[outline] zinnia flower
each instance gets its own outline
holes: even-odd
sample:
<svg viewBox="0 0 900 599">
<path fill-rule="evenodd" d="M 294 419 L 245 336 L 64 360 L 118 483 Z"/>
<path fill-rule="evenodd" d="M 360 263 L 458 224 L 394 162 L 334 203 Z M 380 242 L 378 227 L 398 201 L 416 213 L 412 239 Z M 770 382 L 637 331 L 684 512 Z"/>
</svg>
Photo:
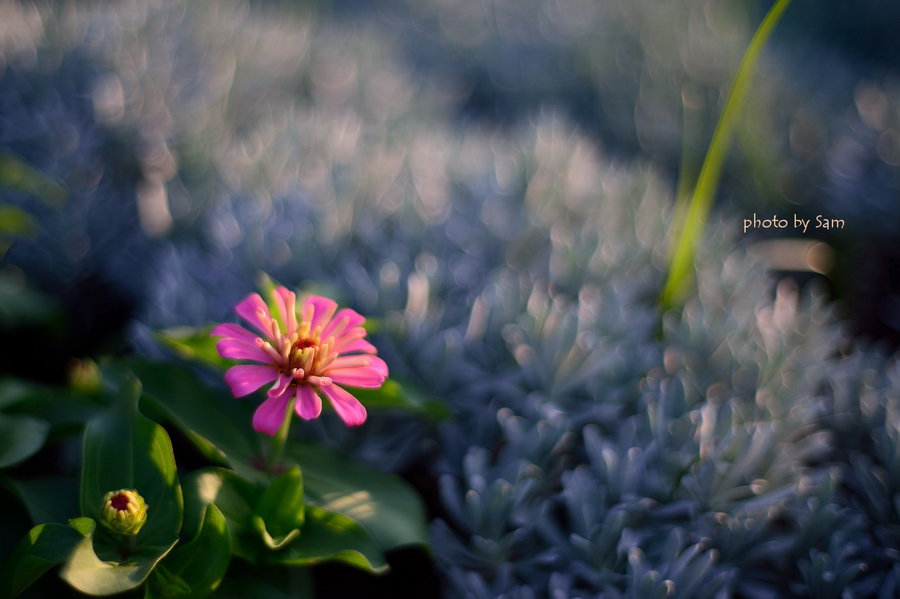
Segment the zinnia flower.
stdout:
<svg viewBox="0 0 900 599">
<path fill-rule="evenodd" d="M 307 296 L 299 313 L 295 293 L 279 286 L 272 295 L 281 321 L 273 317 L 267 305 L 257 293 L 251 294 L 236 306 L 235 312 L 256 330 L 259 335 L 239 325 L 227 323 L 216 326 L 210 335 L 223 338 L 216 344 L 220 355 L 226 358 L 250 360 L 260 364 L 234 366 L 226 372 L 225 379 L 235 397 L 244 397 L 268 383 L 275 382 L 267 392 L 267 397 L 254 413 L 253 426 L 255 430 L 274 436 L 283 423 L 289 404 L 293 398 L 295 413 L 306 420 L 319 417 L 322 407 L 321 394 L 328 399 L 341 419 L 350 426 L 363 424 L 367 415 L 363 405 L 341 385 L 363 388 L 379 388 L 389 373 L 384 361 L 375 355 L 376 349 L 365 339 L 364 318 L 353 310 L 345 308 L 338 311 L 335 301 L 319 296 Z"/>
</svg>

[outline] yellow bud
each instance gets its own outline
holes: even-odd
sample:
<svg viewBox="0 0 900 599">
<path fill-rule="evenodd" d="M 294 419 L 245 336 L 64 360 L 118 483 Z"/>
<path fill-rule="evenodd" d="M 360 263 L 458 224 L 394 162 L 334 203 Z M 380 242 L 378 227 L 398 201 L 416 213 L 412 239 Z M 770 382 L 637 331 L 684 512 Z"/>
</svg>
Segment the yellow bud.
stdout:
<svg viewBox="0 0 900 599">
<path fill-rule="evenodd" d="M 88 394 L 94 394 L 99 392 L 102 387 L 101 375 L 98 367 L 96 363 L 90 360 L 74 360 L 69 364 L 68 373 L 69 383 L 78 391 Z"/>
<path fill-rule="evenodd" d="M 109 529 L 120 534 L 131 535 L 136 535 L 147 520 L 148 506 L 140 495 L 135 490 L 121 489 L 121 490 L 108 492 L 104 497 L 101 509 L 101 522 Z"/>
</svg>

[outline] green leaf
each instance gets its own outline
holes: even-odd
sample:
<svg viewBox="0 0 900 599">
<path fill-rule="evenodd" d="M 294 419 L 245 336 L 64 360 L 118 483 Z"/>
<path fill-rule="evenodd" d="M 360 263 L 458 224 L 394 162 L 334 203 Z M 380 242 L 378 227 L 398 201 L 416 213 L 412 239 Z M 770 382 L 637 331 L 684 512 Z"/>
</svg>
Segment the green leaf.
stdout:
<svg viewBox="0 0 900 599">
<path fill-rule="evenodd" d="M 12 554 L 0 569 L 0 597 L 14 597 L 22 592 L 50 568 L 66 560 L 82 538 L 81 534 L 72 527 L 57 523 L 37 525 L 29 531 L 25 538 L 17 545 Z"/>
<path fill-rule="evenodd" d="M 427 544 L 428 536 L 424 509 L 417 493 L 404 481 L 398 477 L 367 468 L 311 442 L 296 441 L 288 445 L 288 455 L 299 464 L 303 472 L 305 492 L 307 506 L 316 506 L 326 510 L 343 514 L 357 522 L 368 532 L 383 551 L 410 544 Z"/>
<path fill-rule="evenodd" d="M 217 448 L 217 456 L 226 460 L 235 468 L 241 468 L 247 464 L 252 464 L 259 454 L 258 448 L 259 437 L 252 429 L 250 412 L 246 405 L 235 399 L 226 391 L 216 392 L 200 382 L 194 372 L 184 366 L 137 360 L 128 360 L 115 363 L 110 368 L 126 368 L 134 372 L 142 381 L 145 395 L 157 403 L 175 425 L 189 433 L 195 440 L 202 439 L 207 441 L 206 449 Z M 241 470 L 242 475 L 252 473 Z"/>
<path fill-rule="evenodd" d="M 353 395 L 358 399 L 368 408 L 397 408 L 420 413 L 437 420 L 442 420 L 450 417 L 450 411 L 446 403 L 434 398 L 428 397 L 408 383 L 401 383 L 395 379 L 387 379 L 379 389 L 353 388 Z"/>
<path fill-rule="evenodd" d="M 40 450 L 46 440 L 50 427 L 49 422 L 25 416 L 12 416 L 0 413 L 0 468 L 7 467 L 21 462 Z"/>
<path fill-rule="evenodd" d="M 196 537 L 186 544 L 176 547 L 157 568 L 150 586 L 152 590 L 148 594 L 154 597 L 164 597 L 181 596 L 195 598 L 205 597 L 215 590 L 228 570 L 231 552 L 231 543 L 225 517 L 215 504 L 207 504 L 204 508 L 204 513 L 200 530 Z M 180 589 L 180 593 L 172 592 Z"/>
<path fill-rule="evenodd" d="M 233 361 L 221 357 L 216 348 L 218 339 L 210 336 L 213 326 L 196 328 L 192 327 L 178 327 L 161 330 L 155 333 L 155 337 L 165 346 L 184 359 L 197 361 L 214 367 L 223 369 L 233 365 Z"/>
<path fill-rule="evenodd" d="M 95 540 L 102 531 L 97 531 L 95 522 L 89 518 L 83 518 L 78 520 L 90 522 L 89 526 L 79 526 L 85 534 L 77 544 L 60 572 L 60 576 L 78 591 L 93 595 L 111 595 L 133 589 L 141 585 L 157 564 L 177 544 L 177 538 L 160 552 L 154 547 L 140 546 L 135 553 L 120 561 L 103 560 L 95 553 Z"/>
<path fill-rule="evenodd" d="M 28 511 L 33 522 L 51 522 L 62 523 L 77 516 L 79 512 L 77 483 L 72 479 L 60 476 L 51 476 L 26 480 L 7 479 L 6 483 L 19 498 Z"/>
<path fill-rule="evenodd" d="M 257 515 L 253 515 L 251 522 L 251 526 L 260 536 L 264 544 L 268 549 L 275 550 L 280 550 L 296 538 L 300 533 L 300 529 L 296 528 L 290 530 L 283 534 L 277 534 L 273 535 L 267 528 L 264 519 Z"/>
<path fill-rule="evenodd" d="M 7 416 L 27 416 L 44 422 L 49 425 L 48 433 L 52 436 L 60 430 L 80 429 L 103 405 L 94 398 L 85 395 L 69 387 L 52 386 L 9 378 L 0 380 L 0 409 L 4 408 Z"/>
<path fill-rule="evenodd" d="M 309 565 L 329 560 L 341 561 L 375 573 L 382 573 L 389 569 L 384 554 L 383 549 L 367 531 L 355 521 L 343 514 L 308 505 L 305 511 L 305 521 L 300 537 L 279 551 L 267 552 L 261 556 L 265 562 L 289 565 Z"/>
<path fill-rule="evenodd" d="M 145 588 L 145 592 L 144 599 L 165 599 L 181 597 L 189 597 L 191 594 L 191 586 L 179 575 L 171 572 L 164 563 L 159 563 L 153 572 L 154 574 Z"/>
<path fill-rule="evenodd" d="M 192 473 L 185 478 L 184 489 L 186 502 L 189 506 L 215 504 L 226 518 L 233 553 L 251 562 L 255 562 L 262 547 L 259 536 L 253 529 L 254 508 L 263 491 L 255 485 L 237 476 L 233 471 L 222 468 L 209 468 Z M 200 529 L 200 524 L 196 509 L 189 509 L 185 515 L 184 530 L 186 534 L 192 534 Z"/>
<path fill-rule="evenodd" d="M 52 386 L 11 378 L 0 378 L 0 410 L 5 410 L 6 414 L 18 416 L 30 416 L 49 423 L 52 435 L 53 429 L 82 425 L 94 415 L 100 405 L 93 397 L 89 397 L 69 387 Z"/>
<path fill-rule="evenodd" d="M 90 534 L 94 531 L 96 524 L 91 518 L 85 517 L 80 517 L 69 520 L 68 525 L 78 532 L 82 538 Z"/>
<path fill-rule="evenodd" d="M 178 481 L 175 461 L 170 439 L 163 428 L 137 413 L 137 401 L 141 391 L 141 384 L 133 377 L 123 383 L 118 396 L 109 410 L 90 421 L 85 429 L 81 494 L 81 513 L 100 522 L 103 497 L 107 492 L 125 488 L 136 490 L 149 505 L 149 520 L 138 535 L 140 543 L 164 547 L 177 538 L 181 527 L 183 510 L 182 495 Z"/>
<path fill-rule="evenodd" d="M 256 505 L 253 525 L 262 536 L 264 543 L 271 549 L 280 549 L 298 535 L 304 522 L 303 486 L 300 468 L 295 465 L 274 479 L 263 492 Z"/>
<path fill-rule="evenodd" d="M 41 389 L 37 386 L 34 394 L 25 401 L 7 412 L 11 414 L 30 416 L 46 422 L 49 426 L 50 435 L 54 436 L 59 431 L 69 432 L 75 430 L 79 432 L 83 426 L 101 410 L 102 406 L 66 388 L 51 388 Z"/>
</svg>

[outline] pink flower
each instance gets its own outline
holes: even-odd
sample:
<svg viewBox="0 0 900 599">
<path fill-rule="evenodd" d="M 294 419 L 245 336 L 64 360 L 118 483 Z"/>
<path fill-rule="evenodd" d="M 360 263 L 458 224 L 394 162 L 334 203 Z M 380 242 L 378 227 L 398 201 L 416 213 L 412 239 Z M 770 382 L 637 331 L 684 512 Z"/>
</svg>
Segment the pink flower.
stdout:
<svg viewBox="0 0 900 599">
<path fill-rule="evenodd" d="M 294 411 L 302 418 L 307 420 L 319 417 L 322 407 L 321 395 L 328 399 L 341 419 L 349 426 L 361 425 L 367 417 L 366 410 L 358 400 L 342 387 L 379 388 L 389 374 L 386 363 L 375 355 L 377 349 L 365 340 L 364 318 L 353 310 L 345 308 L 338 311 L 335 301 L 319 296 L 307 296 L 299 313 L 295 294 L 281 286 L 274 291 L 273 296 L 280 319 L 274 318 L 264 300 L 255 292 L 236 305 L 235 312 L 258 332 L 252 332 L 240 325 L 227 323 L 216 326 L 210 335 L 223 338 L 216 344 L 221 357 L 252 361 L 258 364 L 232 366 L 224 376 L 235 397 L 245 396 L 270 383 L 274 383 L 267 392 L 267 397 L 254 413 L 253 426 L 255 430 L 274 436 L 282 425 L 290 402 L 294 399 Z"/>
</svg>

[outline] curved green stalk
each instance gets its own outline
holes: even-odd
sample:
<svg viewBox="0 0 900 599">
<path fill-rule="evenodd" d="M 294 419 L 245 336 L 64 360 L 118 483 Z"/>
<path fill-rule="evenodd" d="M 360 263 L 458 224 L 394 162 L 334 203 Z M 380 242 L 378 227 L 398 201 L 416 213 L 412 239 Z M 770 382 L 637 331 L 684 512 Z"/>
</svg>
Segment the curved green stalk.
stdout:
<svg viewBox="0 0 900 599">
<path fill-rule="evenodd" d="M 744 101 L 754 68 L 763 47 L 791 0 L 778 0 L 769 11 L 756 31 L 736 73 L 723 110 L 718 121 L 691 197 L 688 204 L 689 187 L 683 180 L 679 182 L 679 194 L 669 252 L 669 271 L 660 299 L 663 310 L 675 307 L 683 298 L 691 283 L 697 242 L 702 234 L 709 214 L 730 140 Z M 679 175 L 684 178 L 686 168 Z"/>
</svg>

